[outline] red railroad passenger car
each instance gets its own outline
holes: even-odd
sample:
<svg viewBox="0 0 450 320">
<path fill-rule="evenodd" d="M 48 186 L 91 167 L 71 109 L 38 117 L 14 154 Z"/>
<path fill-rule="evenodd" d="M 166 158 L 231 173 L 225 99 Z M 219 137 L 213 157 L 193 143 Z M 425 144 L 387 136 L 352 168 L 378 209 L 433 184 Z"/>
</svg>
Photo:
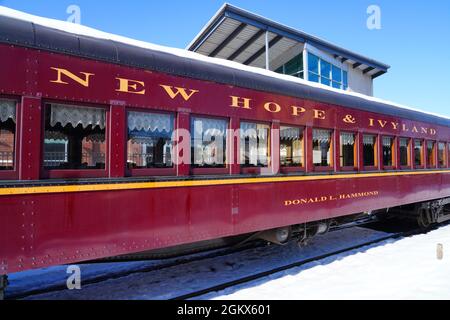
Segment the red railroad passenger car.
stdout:
<svg viewBox="0 0 450 320">
<path fill-rule="evenodd" d="M 446 200 L 450 196 L 450 172 L 449 165 L 450 121 L 445 118 L 380 102 L 370 98 L 325 88 L 256 69 L 247 71 L 193 54 L 129 44 L 62 30 L 0 15 L 0 275 L 36 268 L 161 249 L 262 232 L 261 236 L 281 243 L 291 236 L 303 237 L 326 231 L 331 223 L 343 222 L 359 214 L 418 203 L 416 213 L 424 225 L 444 220 Z"/>
</svg>

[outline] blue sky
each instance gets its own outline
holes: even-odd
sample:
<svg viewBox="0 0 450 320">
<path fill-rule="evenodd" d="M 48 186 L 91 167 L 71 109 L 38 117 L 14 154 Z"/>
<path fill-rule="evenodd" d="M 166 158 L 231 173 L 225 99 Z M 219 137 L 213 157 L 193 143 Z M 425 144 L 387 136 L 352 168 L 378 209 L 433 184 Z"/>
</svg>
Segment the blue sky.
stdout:
<svg viewBox="0 0 450 320">
<path fill-rule="evenodd" d="M 349 49 L 393 66 L 389 72 L 375 80 L 375 96 L 425 110 L 450 116 L 450 1 L 446 0 L 415 1 L 397 0 L 348 0 L 344 1 L 322 0 L 309 1 L 301 0 L 229 0 L 230 3 L 279 22 L 312 34 Z M 112 1 L 105 0 L 0 0 L 0 5 L 47 17 L 66 20 L 69 15 L 65 11 L 70 4 L 78 5 L 81 9 L 81 20 L 82 24 L 102 30 L 158 44 L 184 48 L 194 37 L 225 1 L 221 0 L 198 0 L 194 1 L 178 0 L 165 1 L 143 0 Z M 381 8 L 382 30 L 369 30 L 366 26 L 367 15 L 366 10 L 372 4 L 377 5 Z"/>
</svg>

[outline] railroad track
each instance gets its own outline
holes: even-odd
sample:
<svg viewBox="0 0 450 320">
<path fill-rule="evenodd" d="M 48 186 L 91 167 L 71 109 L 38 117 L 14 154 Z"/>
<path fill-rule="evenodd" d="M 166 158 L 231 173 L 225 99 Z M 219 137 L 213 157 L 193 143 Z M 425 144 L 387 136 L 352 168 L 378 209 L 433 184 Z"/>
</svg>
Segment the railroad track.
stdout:
<svg viewBox="0 0 450 320">
<path fill-rule="evenodd" d="M 213 252 L 207 252 L 203 254 L 195 254 L 172 259 L 168 262 L 133 270 L 122 271 L 112 274 L 97 276 L 83 281 L 83 286 L 100 283 L 104 281 L 117 279 L 139 273 L 147 273 L 161 270 L 177 266 L 184 265 L 205 260 L 223 257 L 240 252 L 257 248 L 263 246 L 260 244 L 250 243 L 237 248 L 232 248 L 218 249 Z M 65 283 L 63 284 L 52 285 L 44 288 L 35 289 L 15 294 L 10 295 L 6 292 L 5 300 L 17 300 L 29 298 L 33 296 L 66 290 L 68 289 Z M 118 262 L 110 261 L 101 261 L 97 263 L 111 263 L 144 261 L 140 259 L 131 259 L 129 260 L 118 260 Z M 81 262 L 80 265 L 84 265 Z"/>
<path fill-rule="evenodd" d="M 307 264 L 314 261 L 321 260 L 336 255 L 388 240 L 395 239 L 425 233 L 422 229 L 391 234 L 387 236 L 325 254 L 306 259 L 280 267 L 226 282 L 172 298 L 169 300 L 184 300 L 196 298 L 212 292 L 219 291 L 256 280 L 279 272 L 284 271 Z M 229 248 L 199 255 L 184 257 L 172 260 L 169 262 L 133 270 L 122 271 L 112 274 L 97 276 L 83 281 L 83 286 L 92 285 L 107 281 L 121 278 L 135 274 L 152 272 L 197 262 L 215 258 L 228 256 L 239 252 L 243 252 L 262 247 L 262 245 L 251 244 L 238 248 Z M 10 295 L 6 294 L 6 300 L 14 300 L 30 298 L 34 296 L 67 290 L 66 284 L 53 285 L 46 287 Z M 341 229 L 349 228 L 346 226 Z M 338 227 L 335 231 L 340 230 Z"/>
<path fill-rule="evenodd" d="M 304 259 L 300 261 L 288 264 L 284 266 L 278 267 L 268 270 L 223 283 L 189 293 L 174 297 L 168 300 L 186 300 L 199 298 L 208 294 L 217 292 L 234 287 L 250 283 L 268 276 L 295 268 L 300 267 L 309 263 L 325 259 L 337 255 L 359 249 L 389 240 L 404 238 L 429 232 L 443 226 L 444 225 L 440 225 L 426 230 L 418 229 L 393 234 L 350 247 L 310 258 Z"/>
<path fill-rule="evenodd" d="M 163 270 L 169 268 L 215 258 L 228 256 L 237 253 L 262 247 L 266 245 L 263 241 L 243 244 L 238 247 L 230 247 L 212 250 L 211 252 L 199 252 L 176 258 L 167 259 L 168 261 L 163 263 L 147 267 L 124 271 L 119 271 L 115 273 L 96 276 L 83 280 L 83 286 L 97 284 L 104 281 L 117 279 L 139 273 L 146 273 Z M 66 290 L 67 288 L 65 283 L 50 285 L 46 287 L 26 291 L 15 294 L 10 294 L 6 291 L 5 300 L 17 300 L 29 298 L 33 296 Z M 147 260 L 142 258 L 130 259 L 122 259 L 110 258 L 108 259 L 79 263 L 79 265 L 94 264 L 119 263 L 143 261 Z M 337 231 L 363 225 L 376 220 L 371 219 L 366 221 L 361 221 L 349 223 L 341 226 L 332 228 L 330 232 Z"/>
</svg>

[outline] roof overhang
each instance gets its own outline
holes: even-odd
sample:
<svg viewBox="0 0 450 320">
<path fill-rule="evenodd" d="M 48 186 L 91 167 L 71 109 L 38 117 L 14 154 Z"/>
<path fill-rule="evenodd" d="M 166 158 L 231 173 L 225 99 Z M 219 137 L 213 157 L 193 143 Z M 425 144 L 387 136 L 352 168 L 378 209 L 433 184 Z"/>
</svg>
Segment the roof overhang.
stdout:
<svg viewBox="0 0 450 320">
<path fill-rule="evenodd" d="M 265 67 L 265 55 L 266 31 L 268 34 L 271 60 L 274 60 L 286 51 L 300 43 L 310 45 L 329 54 L 342 63 L 347 63 L 374 78 L 387 72 L 390 66 L 338 46 L 316 37 L 265 18 L 229 4 L 224 4 L 220 9 L 187 47 L 188 50 L 200 53 L 207 56 L 221 58 L 242 63 L 248 65 L 259 67 Z"/>
</svg>

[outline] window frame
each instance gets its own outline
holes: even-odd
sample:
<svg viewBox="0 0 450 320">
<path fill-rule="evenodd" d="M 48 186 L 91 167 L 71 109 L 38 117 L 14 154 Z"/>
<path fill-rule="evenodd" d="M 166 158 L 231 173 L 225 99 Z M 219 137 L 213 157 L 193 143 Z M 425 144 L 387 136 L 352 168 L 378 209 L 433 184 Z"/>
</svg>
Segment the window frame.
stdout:
<svg viewBox="0 0 450 320">
<path fill-rule="evenodd" d="M 190 144 L 191 159 L 190 170 L 191 175 L 224 175 L 229 174 L 230 170 L 230 159 L 229 161 L 230 153 L 229 137 L 227 134 L 230 132 L 226 132 L 226 136 L 225 139 L 226 143 L 225 148 L 225 168 L 197 168 L 193 166 L 192 161 L 192 140 L 193 138 L 191 128 L 189 131 L 191 135 Z M 190 114 L 189 121 L 189 125 L 192 129 L 192 122 L 194 118 L 212 119 L 219 120 L 223 120 L 227 122 L 227 131 L 231 130 L 230 124 L 231 126 L 231 120 L 230 118 L 199 114 Z"/>
<path fill-rule="evenodd" d="M 414 139 L 410 137 L 397 137 L 398 145 L 398 167 L 402 170 L 412 170 L 410 169 L 414 167 L 413 166 L 414 161 L 412 149 Z M 401 147 L 400 143 L 401 139 L 407 139 L 408 143 L 407 150 L 407 161 L 409 164 L 405 166 L 401 164 L 401 153 L 400 149 Z"/>
<path fill-rule="evenodd" d="M 91 178 L 104 178 L 109 176 L 110 148 L 110 119 L 111 113 L 110 106 L 100 104 L 84 103 L 68 101 L 52 100 L 42 101 L 42 118 L 41 125 L 42 129 L 41 138 L 41 152 L 42 154 L 40 167 L 41 169 L 41 177 L 44 179 L 68 179 Z M 82 169 L 78 170 L 74 169 L 46 169 L 44 165 L 44 156 L 45 134 L 45 114 L 48 106 L 52 104 L 52 103 L 64 105 L 103 109 L 106 111 L 105 116 L 105 169 Z"/>
<path fill-rule="evenodd" d="M 426 140 L 426 165 L 427 169 L 434 169 L 438 168 L 437 149 L 437 141 L 433 140 Z M 434 165 L 431 165 L 429 161 L 428 146 L 429 142 L 433 143 L 432 156 L 434 163 Z"/>
<path fill-rule="evenodd" d="M 361 132 L 360 134 L 361 157 L 361 170 L 364 171 L 377 171 L 379 170 L 380 160 L 380 136 L 378 133 L 366 132 Z M 374 165 L 372 166 L 366 166 L 364 163 L 364 136 L 371 136 L 375 137 L 374 152 Z"/>
<path fill-rule="evenodd" d="M 159 114 L 164 114 L 173 116 L 173 130 L 175 131 L 177 128 L 177 114 L 174 112 L 169 112 L 164 110 L 145 108 L 126 108 L 125 111 L 125 131 L 126 129 L 124 145 L 125 143 L 125 177 L 140 177 L 153 176 L 157 177 L 162 176 L 176 176 L 177 170 L 176 162 L 175 156 L 176 158 L 175 146 L 172 146 L 173 160 L 173 164 L 172 168 L 129 168 L 127 160 L 128 158 L 128 112 L 154 113 Z"/>
<path fill-rule="evenodd" d="M 241 130 L 242 123 L 251 123 L 259 125 L 265 125 L 269 127 L 268 142 L 268 165 L 265 167 L 243 167 L 243 163 L 240 163 L 241 155 L 241 138 L 239 133 L 239 145 L 237 157 L 240 170 L 241 174 L 261 174 L 262 170 L 268 170 L 271 168 L 272 154 L 273 150 L 272 149 L 272 123 L 267 121 L 250 120 L 244 119 L 240 119 L 239 124 L 239 130 Z"/>
<path fill-rule="evenodd" d="M 336 162 L 335 155 L 336 155 L 335 148 L 335 138 L 336 130 L 328 128 L 320 127 L 311 127 L 311 144 L 310 144 L 312 148 L 311 150 L 311 154 L 312 172 L 334 172 L 335 170 L 335 160 Z M 314 163 L 314 130 L 324 130 L 329 131 L 331 132 L 330 141 L 330 159 L 331 163 L 330 166 L 316 166 Z"/>
<path fill-rule="evenodd" d="M 446 168 L 448 163 L 448 156 L 447 147 L 447 143 L 443 141 L 437 141 L 437 162 L 438 168 Z M 444 145 L 443 156 L 444 154 L 444 164 L 442 165 L 440 164 L 439 157 L 439 145 L 442 144 Z"/>
<path fill-rule="evenodd" d="M 412 146 L 413 154 L 412 153 L 413 160 L 413 168 L 416 169 L 425 169 L 425 141 L 424 139 L 416 138 L 412 138 Z M 416 165 L 415 157 L 416 141 L 420 141 L 422 142 L 421 159 L 421 165 Z"/>
<path fill-rule="evenodd" d="M 387 171 L 392 170 L 390 171 L 395 170 L 396 167 L 397 169 L 397 160 L 398 156 L 397 152 L 398 148 L 397 147 L 398 141 L 396 136 L 390 135 L 381 135 L 380 137 L 382 141 L 384 138 L 391 138 L 392 140 L 391 152 L 392 154 L 392 165 L 390 166 L 385 166 L 384 163 L 383 147 L 384 149 L 383 141 L 380 145 L 381 149 L 380 157 L 380 161 L 381 169 Z"/>
<path fill-rule="evenodd" d="M 302 143 L 302 149 L 303 165 L 301 166 L 282 166 L 281 163 L 281 134 L 279 138 L 280 139 L 279 143 L 280 163 L 279 165 L 281 174 L 282 173 L 306 172 L 306 163 L 307 161 L 306 156 L 306 152 L 305 148 L 307 144 L 306 141 L 306 127 L 295 125 L 281 123 L 280 126 L 280 134 L 281 132 L 281 127 L 287 127 L 296 128 L 300 129 L 303 136 Z"/>
<path fill-rule="evenodd" d="M 17 97 L 13 96 L 1 95 L 0 99 L 6 100 L 10 100 L 15 101 L 16 105 L 15 133 L 14 142 L 14 152 L 13 150 L 14 157 L 13 166 L 13 170 L 0 170 L 0 180 L 19 180 L 19 161 L 18 161 L 20 146 L 21 139 L 20 138 L 21 118 L 21 100 Z"/>
<path fill-rule="evenodd" d="M 349 130 L 350 131 L 343 130 L 339 132 L 339 160 L 338 158 L 340 171 L 349 171 L 347 172 L 355 171 L 353 172 L 358 171 L 359 165 L 358 166 L 359 160 L 359 155 L 358 153 L 359 147 L 358 147 L 360 139 L 360 136 L 358 132 Z M 342 136 L 340 136 L 344 133 L 345 134 L 353 134 L 355 139 L 354 144 L 354 163 L 353 167 L 351 166 L 341 166 L 341 162 L 342 154 L 341 150 L 342 142 Z"/>
</svg>

